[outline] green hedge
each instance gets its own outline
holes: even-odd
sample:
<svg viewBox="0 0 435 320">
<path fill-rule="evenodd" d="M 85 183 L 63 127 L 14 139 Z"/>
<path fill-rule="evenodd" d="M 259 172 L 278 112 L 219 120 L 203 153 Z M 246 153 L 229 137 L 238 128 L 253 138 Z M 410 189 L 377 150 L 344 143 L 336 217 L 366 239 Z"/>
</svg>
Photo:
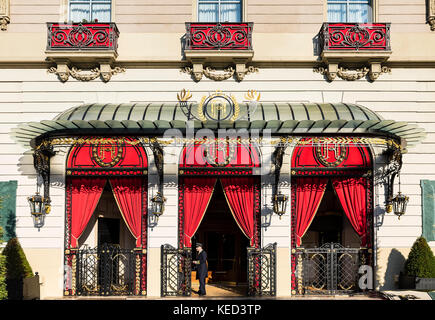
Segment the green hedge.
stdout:
<svg viewBox="0 0 435 320">
<path fill-rule="evenodd" d="M 8 295 L 7 289 L 6 286 L 6 258 L 1 252 L 0 255 L 0 300 L 2 300 L 7 299 Z M 0 228 L 0 239 L 2 238 L 3 231 L 1 227 Z M 2 241 L 0 240 L 0 245 Z"/>
<path fill-rule="evenodd" d="M 6 257 L 6 266 L 7 270 L 6 277 L 8 279 L 16 279 L 32 277 L 33 276 L 33 272 L 28 261 L 27 260 L 23 250 L 17 238 L 11 238 L 8 242 L 6 246 L 3 251 L 3 253 Z"/>
<path fill-rule="evenodd" d="M 435 278 L 435 257 L 425 238 L 420 236 L 414 243 L 408 256 L 408 258 L 405 263 L 405 274 L 409 276 L 415 276 L 421 278 Z"/>
</svg>

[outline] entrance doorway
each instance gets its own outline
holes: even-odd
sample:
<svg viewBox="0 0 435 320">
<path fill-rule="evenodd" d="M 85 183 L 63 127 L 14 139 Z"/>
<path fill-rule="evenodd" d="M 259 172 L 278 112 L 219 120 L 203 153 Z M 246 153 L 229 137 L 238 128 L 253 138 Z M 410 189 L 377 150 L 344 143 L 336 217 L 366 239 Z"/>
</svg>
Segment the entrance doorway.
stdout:
<svg viewBox="0 0 435 320">
<path fill-rule="evenodd" d="M 336 243 L 345 247 L 358 248 L 360 247 L 360 239 L 348 219 L 344 213 L 338 198 L 332 186 L 331 180 L 329 180 L 327 184 L 325 192 L 312 222 L 302 239 L 301 245 L 305 248 L 316 248 L 328 243 Z"/>
<path fill-rule="evenodd" d="M 135 240 L 128 228 L 124 220 L 114 197 L 110 183 L 106 182 L 103 192 L 86 228 L 78 241 L 79 245 L 79 248 L 85 245 L 92 248 L 106 244 L 118 246 L 124 249 L 133 249 L 135 246 Z"/>
<path fill-rule="evenodd" d="M 249 245 L 249 240 L 242 232 L 232 214 L 224 193 L 220 180 L 218 178 L 213 194 L 206 212 L 202 221 L 192 241 L 192 248 L 194 249 L 197 241 L 203 244 L 208 257 L 208 268 L 209 272 L 208 283 L 223 286 L 233 287 L 236 286 L 246 286 L 247 282 L 247 248 Z M 197 253 L 193 250 L 192 255 L 195 261 Z"/>
</svg>

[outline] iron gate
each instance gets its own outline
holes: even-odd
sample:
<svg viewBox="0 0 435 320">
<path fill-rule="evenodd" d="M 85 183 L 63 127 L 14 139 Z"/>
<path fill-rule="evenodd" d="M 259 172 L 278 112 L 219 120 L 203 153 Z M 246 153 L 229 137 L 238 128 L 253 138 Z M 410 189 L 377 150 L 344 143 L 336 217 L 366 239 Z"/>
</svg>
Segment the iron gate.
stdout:
<svg viewBox="0 0 435 320">
<path fill-rule="evenodd" d="M 247 254 L 248 256 L 248 295 L 253 296 L 276 296 L 276 243 L 272 243 L 262 248 L 248 248 Z"/>
<path fill-rule="evenodd" d="M 191 253 L 191 248 L 178 249 L 168 244 L 166 244 L 161 246 L 161 296 L 191 296 L 191 270 L 192 266 Z"/>
<path fill-rule="evenodd" d="M 138 280 L 136 276 L 141 271 L 137 269 L 137 258 L 140 261 L 142 253 L 133 250 L 120 248 L 119 245 L 109 245 L 105 244 L 95 248 L 86 247 L 77 251 L 76 256 L 76 267 L 77 295 L 131 295 L 135 294 L 136 285 Z"/>
<path fill-rule="evenodd" d="M 297 265 L 296 269 L 297 289 L 297 294 L 339 294 L 352 293 L 358 290 L 359 268 L 365 260 L 363 250 L 356 248 L 346 248 L 337 243 L 327 243 L 318 248 L 301 248 L 297 249 L 296 257 Z"/>
</svg>

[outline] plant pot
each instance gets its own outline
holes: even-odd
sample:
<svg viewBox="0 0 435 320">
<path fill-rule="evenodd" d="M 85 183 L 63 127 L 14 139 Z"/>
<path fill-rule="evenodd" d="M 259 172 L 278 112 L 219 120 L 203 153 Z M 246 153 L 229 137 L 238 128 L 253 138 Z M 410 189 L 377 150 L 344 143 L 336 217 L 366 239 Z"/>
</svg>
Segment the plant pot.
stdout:
<svg viewBox="0 0 435 320">
<path fill-rule="evenodd" d="M 422 278 L 416 277 L 415 280 L 415 288 L 418 290 L 435 290 L 435 278 Z"/>
<path fill-rule="evenodd" d="M 23 280 L 24 279 L 21 278 L 17 279 L 6 279 L 6 285 L 8 293 L 8 300 L 23 300 Z"/>
<path fill-rule="evenodd" d="M 414 276 L 409 276 L 402 273 L 400 273 L 399 280 L 399 289 L 416 289 L 416 277 Z"/>
</svg>

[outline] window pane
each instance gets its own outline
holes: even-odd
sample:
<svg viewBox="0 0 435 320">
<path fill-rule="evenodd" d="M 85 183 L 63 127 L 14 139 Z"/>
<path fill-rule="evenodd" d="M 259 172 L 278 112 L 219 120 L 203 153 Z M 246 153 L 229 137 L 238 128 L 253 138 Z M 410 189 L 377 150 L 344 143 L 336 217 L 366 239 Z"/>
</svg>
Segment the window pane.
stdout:
<svg viewBox="0 0 435 320">
<path fill-rule="evenodd" d="M 98 18 L 98 22 L 110 22 L 111 20 L 111 5 L 109 4 L 93 4 L 92 7 L 92 21 L 93 21 Z"/>
<path fill-rule="evenodd" d="M 346 22 L 347 20 L 346 8 L 346 4 L 328 4 L 328 22 Z"/>
<path fill-rule="evenodd" d="M 90 20 L 90 14 L 89 5 L 85 4 L 71 3 L 70 6 L 70 20 L 73 22 L 82 22 L 83 19 Z"/>
<path fill-rule="evenodd" d="M 370 8 L 365 4 L 350 4 L 349 7 L 349 21 L 347 22 L 352 22 L 365 23 L 369 21 L 369 12 L 368 8 Z"/>
<path fill-rule="evenodd" d="M 221 11 L 220 22 L 241 22 L 241 5 L 239 4 L 221 4 Z"/>
<path fill-rule="evenodd" d="M 218 5 L 216 4 L 209 4 L 201 3 L 199 4 L 198 13 L 198 21 L 201 22 L 218 22 Z"/>
</svg>

